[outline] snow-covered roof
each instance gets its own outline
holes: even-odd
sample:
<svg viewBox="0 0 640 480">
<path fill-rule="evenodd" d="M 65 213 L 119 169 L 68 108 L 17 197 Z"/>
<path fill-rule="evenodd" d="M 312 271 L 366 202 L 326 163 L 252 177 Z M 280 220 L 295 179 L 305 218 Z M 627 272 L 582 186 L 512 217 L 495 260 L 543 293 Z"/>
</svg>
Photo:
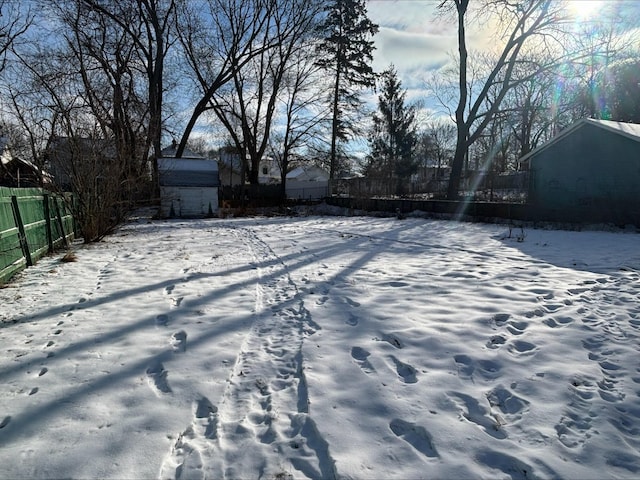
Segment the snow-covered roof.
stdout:
<svg viewBox="0 0 640 480">
<path fill-rule="evenodd" d="M 328 181 L 329 175 L 326 171 L 321 168 L 314 166 L 301 166 L 294 169 L 287 174 L 286 179 L 293 179 L 301 181 Z"/>
<path fill-rule="evenodd" d="M 187 158 L 158 158 L 158 170 L 177 170 L 200 171 L 218 171 L 218 166 L 217 161 L 200 158 L 201 159 Z"/>
<path fill-rule="evenodd" d="M 160 185 L 165 186 L 179 186 L 202 187 L 219 186 L 218 169 L 217 161 L 204 159 L 182 158 L 158 158 L 158 166 Z"/>
<path fill-rule="evenodd" d="M 627 137 L 631 138 L 636 141 L 640 141 L 640 124 L 637 124 L 621 122 L 604 120 L 586 119 L 587 123 L 594 124 L 613 132 L 621 134 Z"/>
<path fill-rule="evenodd" d="M 614 121 L 585 118 L 576 122 L 562 131 L 549 141 L 520 158 L 520 162 L 525 161 L 569 135 L 576 130 L 586 125 L 592 125 L 606 130 L 626 137 L 636 141 L 640 142 L 640 124 L 636 124 Z"/>
</svg>

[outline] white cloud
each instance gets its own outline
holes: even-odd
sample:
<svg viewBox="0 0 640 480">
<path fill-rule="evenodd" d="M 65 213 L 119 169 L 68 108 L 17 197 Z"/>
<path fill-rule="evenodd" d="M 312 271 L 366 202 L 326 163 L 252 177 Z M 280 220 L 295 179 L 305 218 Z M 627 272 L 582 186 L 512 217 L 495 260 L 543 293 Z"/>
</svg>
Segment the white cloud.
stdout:
<svg viewBox="0 0 640 480">
<path fill-rule="evenodd" d="M 374 38 L 376 48 L 373 63 L 374 70 L 380 72 L 387 69 L 392 62 L 404 87 L 407 91 L 407 101 L 411 103 L 418 102 L 422 105 L 423 116 L 430 117 L 442 115 L 441 107 L 430 96 L 426 86 L 426 80 L 431 73 L 451 61 L 451 53 L 457 49 L 457 35 L 455 22 L 448 22 L 446 18 L 437 18 L 436 13 L 437 2 L 418 0 L 370 0 L 367 4 L 368 16 L 375 23 L 379 25 L 379 32 Z M 373 95 L 367 99 L 371 108 L 376 109 L 377 95 Z"/>
<path fill-rule="evenodd" d="M 374 70 L 379 71 L 386 69 L 392 62 L 398 71 L 414 70 L 420 68 L 427 71 L 439 68 L 448 61 L 448 54 L 455 45 L 455 38 L 448 36 L 435 35 L 427 33 L 408 32 L 381 26 L 379 32 L 375 38 L 376 46 L 376 51 L 374 55 Z"/>
<path fill-rule="evenodd" d="M 374 38 L 376 49 L 374 53 L 374 70 L 379 71 L 386 69 L 390 63 L 394 64 L 401 78 L 405 82 L 405 74 L 409 75 L 418 70 L 427 71 L 437 69 L 448 61 L 448 52 L 456 48 L 456 35 L 455 26 L 436 17 L 436 3 L 432 1 L 410 0 L 368 0 L 367 9 L 369 18 L 380 27 L 379 32 Z"/>
</svg>

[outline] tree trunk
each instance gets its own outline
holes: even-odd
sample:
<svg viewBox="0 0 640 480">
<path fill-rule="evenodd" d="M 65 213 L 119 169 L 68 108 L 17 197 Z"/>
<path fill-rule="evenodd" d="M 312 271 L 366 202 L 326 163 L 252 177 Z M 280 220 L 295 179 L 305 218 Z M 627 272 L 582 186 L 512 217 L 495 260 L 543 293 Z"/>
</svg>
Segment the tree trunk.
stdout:
<svg viewBox="0 0 640 480">
<path fill-rule="evenodd" d="M 457 130 L 457 137 L 455 153 L 452 164 L 452 168 L 447 191 L 447 199 L 452 200 L 457 198 L 460 184 L 462 169 L 468 146 L 468 126 L 464 116 L 468 94 L 467 87 L 467 58 L 468 54 L 466 45 L 465 28 L 464 22 L 469 0 L 456 0 L 456 4 L 458 20 L 459 73 L 459 86 L 460 92 L 459 99 L 455 115 Z"/>
<path fill-rule="evenodd" d="M 337 142 L 339 118 L 339 99 L 340 77 L 340 64 L 338 59 L 336 66 L 336 78 L 334 87 L 334 91 L 332 109 L 333 114 L 332 119 L 331 149 L 330 154 L 330 172 L 329 179 L 334 180 L 336 175 L 337 151 Z"/>
</svg>

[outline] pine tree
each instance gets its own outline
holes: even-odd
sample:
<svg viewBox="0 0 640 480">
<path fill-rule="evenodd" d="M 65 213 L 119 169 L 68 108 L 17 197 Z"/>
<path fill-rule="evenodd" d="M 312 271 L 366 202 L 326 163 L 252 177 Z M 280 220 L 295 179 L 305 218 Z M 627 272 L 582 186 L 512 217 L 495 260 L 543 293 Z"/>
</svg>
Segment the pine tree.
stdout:
<svg viewBox="0 0 640 480">
<path fill-rule="evenodd" d="M 337 142 L 346 140 L 353 128 L 345 117 L 345 112 L 357 109 L 361 104 L 359 97 L 359 90 L 365 88 L 374 88 L 376 77 L 371 65 L 373 52 L 375 48 L 371 38 L 378 32 L 378 25 L 371 22 L 367 15 L 365 0 L 330 0 L 327 7 L 325 19 L 321 26 L 321 35 L 324 35 L 319 47 L 320 59 L 317 64 L 332 74 L 332 97 L 331 101 L 332 123 L 330 161 L 330 178 L 334 179 L 337 172 Z"/>
<path fill-rule="evenodd" d="M 367 174 L 377 176 L 381 178 L 393 178 L 397 180 L 396 193 L 402 194 L 404 185 L 409 177 L 417 172 L 418 163 L 414 155 L 417 140 L 415 107 L 405 105 L 406 91 L 402 89 L 401 81 L 398 79 L 396 69 L 391 65 L 389 69 L 382 73 L 380 93 L 378 100 L 378 112 L 374 114 L 372 129 L 369 136 L 369 142 L 371 151 L 368 159 Z"/>
</svg>

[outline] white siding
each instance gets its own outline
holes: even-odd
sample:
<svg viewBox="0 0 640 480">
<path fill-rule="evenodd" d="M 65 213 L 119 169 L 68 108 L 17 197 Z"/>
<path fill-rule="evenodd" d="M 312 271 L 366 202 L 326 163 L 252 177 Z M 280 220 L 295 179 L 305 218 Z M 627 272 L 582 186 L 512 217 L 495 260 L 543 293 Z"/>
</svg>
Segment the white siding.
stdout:
<svg viewBox="0 0 640 480">
<path fill-rule="evenodd" d="M 172 205 L 175 217 L 199 217 L 206 216 L 209 212 L 209 206 L 214 214 L 218 208 L 218 187 L 171 187 L 165 186 L 161 188 L 161 217 L 171 217 L 171 211 Z"/>
<path fill-rule="evenodd" d="M 287 198 L 293 199 L 312 200 L 318 200 L 328 196 L 328 181 L 297 181 L 293 179 L 291 180 L 287 180 L 286 185 L 286 192 Z"/>
</svg>

